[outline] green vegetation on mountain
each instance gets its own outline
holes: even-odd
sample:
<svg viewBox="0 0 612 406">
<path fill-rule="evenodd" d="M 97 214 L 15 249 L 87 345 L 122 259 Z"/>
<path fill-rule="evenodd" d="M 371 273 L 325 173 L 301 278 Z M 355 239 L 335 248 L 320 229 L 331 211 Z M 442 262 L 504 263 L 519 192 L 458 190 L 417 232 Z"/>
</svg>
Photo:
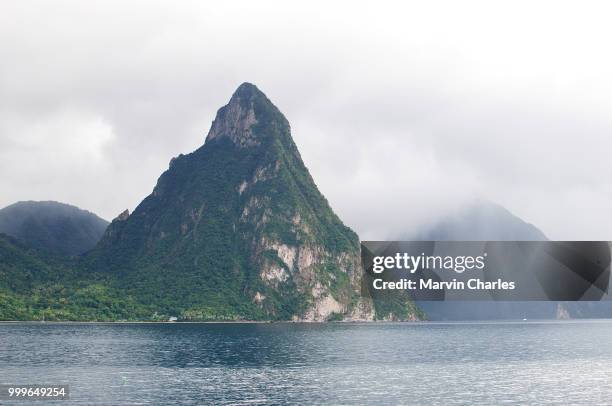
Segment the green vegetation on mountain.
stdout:
<svg viewBox="0 0 612 406">
<path fill-rule="evenodd" d="M 87 259 L 90 272 L 114 276 L 123 289 L 149 303 L 157 303 L 160 312 L 188 319 L 324 319 L 335 311 L 350 312 L 359 290 L 359 244 L 357 235 L 341 223 L 319 191 L 307 170 L 291 137 L 289 123 L 276 107 L 253 85 L 243 83 L 226 106 L 220 109 L 204 145 L 193 153 L 173 159 L 168 170 L 160 178 L 153 192 L 126 218 L 114 220 L 98 247 Z"/>
<path fill-rule="evenodd" d="M 111 223 L 96 248 L 78 259 L 62 262 L 37 252 L 19 249 L 8 239 L 0 253 L 11 257 L 0 284 L 0 306 L 5 308 L 0 318 L 19 319 L 39 319 L 44 311 L 46 318 L 83 320 L 166 319 L 173 316 L 181 320 L 372 320 L 375 316 L 372 301 L 361 296 L 361 271 L 358 236 L 337 217 L 313 181 L 291 137 L 289 123 L 278 109 L 253 85 L 246 83 L 238 88 L 227 105 L 219 110 L 203 146 L 192 153 L 174 158 L 159 179 L 153 191 L 132 213 L 124 212 Z M 414 319 L 414 309 L 409 301 L 394 304 L 395 318 Z M 18 269 L 32 269 L 32 276 L 25 279 Z M 385 308 L 382 318 L 389 317 L 390 308 Z"/>
<path fill-rule="evenodd" d="M 93 248 L 99 241 L 108 225 L 108 222 L 89 212 L 70 205 L 52 201 L 26 201 L 15 203 L 0 210 L 0 232 L 16 238 L 30 246 L 53 253 L 65 255 L 76 255 L 81 254 Z"/>
<path fill-rule="evenodd" d="M 100 320 L 136 320 L 150 317 L 148 310 L 122 291 L 111 288 L 108 281 L 83 277 L 76 262 L 66 257 L 59 257 L 46 252 L 27 247 L 15 239 L 0 233 L 0 320 L 79 320 L 83 321 Z"/>
</svg>

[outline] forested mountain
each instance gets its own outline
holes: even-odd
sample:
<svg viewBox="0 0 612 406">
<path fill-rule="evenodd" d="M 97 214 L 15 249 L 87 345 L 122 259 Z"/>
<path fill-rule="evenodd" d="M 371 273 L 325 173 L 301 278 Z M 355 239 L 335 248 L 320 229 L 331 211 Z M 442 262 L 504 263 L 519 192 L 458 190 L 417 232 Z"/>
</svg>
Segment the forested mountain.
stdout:
<svg viewBox="0 0 612 406">
<path fill-rule="evenodd" d="M 81 254 L 93 248 L 101 238 L 107 226 L 108 222 L 89 212 L 70 205 L 52 201 L 25 201 L 15 203 L 0 210 L 0 232 L 14 237 L 30 246 L 50 252 L 65 255 L 76 255 Z"/>
<path fill-rule="evenodd" d="M 360 277 L 359 239 L 356 234 L 341 222 L 317 188 L 301 158 L 291 136 L 289 123 L 279 110 L 252 84 L 245 83 L 238 88 L 227 105 L 219 110 L 203 146 L 194 152 L 172 159 L 168 170 L 161 175 L 153 191 L 131 214 L 125 213 L 112 222 L 99 245 L 88 257 L 90 272 L 105 273 L 117 278 L 126 290 L 146 302 L 157 303 L 165 313 L 193 319 L 238 319 L 325 320 L 329 318 L 371 318 L 373 310 L 359 299 Z"/>
<path fill-rule="evenodd" d="M 17 238 L 2 236 L 0 241 L 0 319 L 62 319 L 95 320 L 137 319 L 156 320 L 173 316 L 183 320 L 286 320 L 373 319 L 373 303 L 360 297 L 361 278 L 358 236 L 340 221 L 316 187 L 291 137 L 289 122 L 255 85 L 245 83 L 238 88 L 227 105 L 219 110 L 203 146 L 194 152 L 171 159 L 169 169 L 161 175 L 151 195 L 145 198 L 132 214 L 124 212 L 108 226 L 97 217 L 73 207 L 51 202 L 30 202 L 18 203 L 3 210 L 2 228 Z M 74 258 L 54 254 L 79 254 L 93 247 L 106 227 L 104 235 L 94 250 Z M 399 313 L 406 315 L 415 309 L 407 301 Z"/>
<path fill-rule="evenodd" d="M 79 320 L 83 321 L 100 320 L 139 320 L 151 318 L 149 310 L 131 297 L 118 289 L 114 289 L 108 279 L 94 278 L 83 273 L 74 259 L 56 255 L 27 246 L 14 238 L 0 233 L 0 320 Z"/>
</svg>

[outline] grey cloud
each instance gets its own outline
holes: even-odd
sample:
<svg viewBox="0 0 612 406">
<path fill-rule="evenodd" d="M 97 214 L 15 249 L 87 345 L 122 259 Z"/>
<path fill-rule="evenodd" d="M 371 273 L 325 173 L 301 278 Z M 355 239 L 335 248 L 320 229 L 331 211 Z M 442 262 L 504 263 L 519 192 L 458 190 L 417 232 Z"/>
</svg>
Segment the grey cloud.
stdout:
<svg viewBox="0 0 612 406">
<path fill-rule="evenodd" d="M 453 2 L 373 6 L 357 2 L 290 4 L 284 2 L 213 4 L 198 2 L 103 2 L 93 6 L 79 2 L 23 2 L 0 5 L 0 95 L 0 206 L 27 199 L 54 199 L 78 205 L 110 219 L 127 207 L 132 208 L 149 193 L 172 157 L 201 146 L 217 108 L 226 103 L 236 86 L 243 81 L 255 82 L 279 107 L 292 123 L 293 135 L 316 182 L 341 217 L 365 238 L 388 238 L 416 228 L 474 199 L 494 200 L 556 239 L 611 239 L 612 219 L 607 212 L 612 198 L 610 150 L 612 121 L 609 116 L 612 58 L 605 51 L 612 30 L 605 20 L 607 3 L 599 3 L 590 8 L 555 2 L 529 2 L 495 7 L 488 2 Z"/>
</svg>

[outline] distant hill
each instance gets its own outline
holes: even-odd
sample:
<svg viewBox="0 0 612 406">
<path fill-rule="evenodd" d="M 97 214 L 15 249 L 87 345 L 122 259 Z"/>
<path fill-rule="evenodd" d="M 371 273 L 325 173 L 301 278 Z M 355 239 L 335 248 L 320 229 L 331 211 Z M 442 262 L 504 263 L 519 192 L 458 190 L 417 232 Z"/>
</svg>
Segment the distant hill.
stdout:
<svg viewBox="0 0 612 406">
<path fill-rule="evenodd" d="M 522 220 L 500 205 L 489 202 L 479 202 L 465 208 L 436 222 L 432 226 L 424 228 L 413 234 L 406 234 L 406 240 L 439 241 L 540 241 L 548 239 L 537 227 Z M 476 302 L 465 301 L 445 302 L 430 302 L 420 301 L 416 302 L 430 320 L 492 320 L 515 319 L 598 318 L 612 316 L 612 302 L 605 301 L 599 302 Z"/>
<path fill-rule="evenodd" d="M 543 232 L 533 225 L 524 221 L 500 205 L 490 202 L 479 202 L 471 205 L 441 219 L 430 226 L 422 229 L 413 234 L 407 234 L 405 240 L 436 241 L 535 241 L 548 240 Z"/>
<path fill-rule="evenodd" d="M 52 201 L 24 201 L 15 203 L 0 210 L 0 232 L 11 236 L 32 247 L 54 253 L 69 256 L 81 254 L 93 248 L 101 238 L 108 225 L 108 222 L 89 212 L 70 205 Z"/>
</svg>

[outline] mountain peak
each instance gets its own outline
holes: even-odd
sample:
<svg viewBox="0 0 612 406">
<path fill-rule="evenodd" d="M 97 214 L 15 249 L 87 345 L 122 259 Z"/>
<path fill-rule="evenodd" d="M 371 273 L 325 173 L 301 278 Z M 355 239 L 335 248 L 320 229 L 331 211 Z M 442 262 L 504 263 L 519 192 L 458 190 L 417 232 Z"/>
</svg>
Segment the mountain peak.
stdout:
<svg viewBox="0 0 612 406">
<path fill-rule="evenodd" d="M 265 96 L 255 85 L 245 82 L 239 86 L 232 96 L 228 104 L 218 110 L 207 137 L 206 142 L 227 137 L 236 145 L 242 147 L 257 145 L 259 141 L 253 136 L 252 126 L 258 122 L 255 112 L 256 108 L 255 105 L 263 99 L 270 103 Z"/>
<path fill-rule="evenodd" d="M 253 127 L 257 124 L 289 126 L 287 120 L 265 95 L 253 84 L 246 82 L 240 85 L 233 94 L 228 104 L 219 109 L 207 136 L 206 141 L 228 138 L 238 147 L 252 147 L 260 144 L 261 137 L 268 134 L 254 134 Z"/>
<path fill-rule="evenodd" d="M 292 140 L 289 122 L 267 97 L 252 84 L 243 83 L 234 93 L 228 103 L 218 111 L 204 146 L 192 153 L 179 156 L 160 177 L 151 195 L 145 198 L 125 221 L 114 221 L 91 257 L 92 268 L 116 275 L 124 285 L 151 297 L 164 297 L 164 303 L 173 303 L 167 310 L 189 320 L 222 319 L 323 320 L 339 316 L 354 319 L 369 319 L 373 317 L 371 301 L 358 296 L 362 287 L 358 236 L 342 223 L 318 189 Z"/>
<path fill-rule="evenodd" d="M 256 97 L 261 96 L 265 97 L 265 95 L 258 89 L 256 85 L 248 82 L 244 82 L 238 87 L 232 96 L 231 100 L 238 99 L 245 101 L 249 101 Z"/>
</svg>

